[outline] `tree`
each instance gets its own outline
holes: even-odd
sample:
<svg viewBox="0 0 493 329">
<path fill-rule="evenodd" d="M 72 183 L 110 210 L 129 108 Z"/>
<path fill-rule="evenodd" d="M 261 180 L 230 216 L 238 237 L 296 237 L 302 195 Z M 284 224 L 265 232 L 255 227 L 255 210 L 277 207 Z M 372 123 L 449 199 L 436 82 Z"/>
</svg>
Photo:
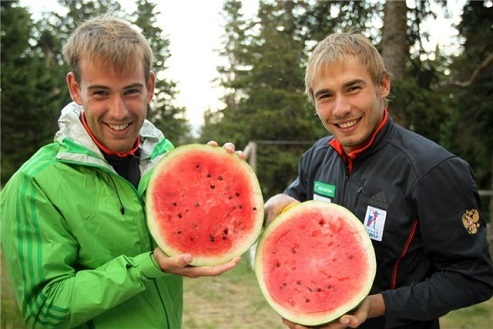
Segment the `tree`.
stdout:
<svg viewBox="0 0 493 329">
<path fill-rule="evenodd" d="M 407 6 L 405 1 L 386 1 L 384 7 L 384 15 L 382 32 L 381 53 L 388 71 L 391 72 L 394 79 L 399 80 L 404 78 L 406 74 L 406 62 L 409 56 L 409 45 L 407 35 Z"/>
<path fill-rule="evenodd" d="M 165 79 L 164 74 L 167 68 L 166 61 L 170 56 L 169 46 L 170 42 L 163 34 L 162 30 L 157 24 L 156 18 L 160 13 L 155 10 L 156 4 L 147 0 L 136 0 L 137 8 L 134 14 L 135 19 L 134 23 L 141 28 L 143 33 L 147 39 L 154 53 L 154 69 L 156 76 L 156 84 L 153 105 L 149 110 L 149 119 L 160 129 L 165 133 L 166 137 L 176 144 L 184 143 L 191 140 L 190 129 L 188 125 L 188 121 L 185 117 L 185 108 L 173 105 L 174 100 L 177 92 L 176 87 L 176 82 Z"/>
<path fill-rule="evenodd" d="M 224 28 L 225 32 L 222 38 L 223 48 L 217 53 L 225 59 L 225 64 L 217 67 L 219 78 L 214 81 L 220 84 L 225 91 L 222 100 L 226 107 L 214 112 L 208 109 L 204 114 L 204 124 L 201 133 L 200 140 L 204 142 L 210 140 L 229 140 L 238 143 L 247 132 L 243 129 L 246 125 L 237 125 L 235 130 L 235 123 L 240 122 L 239 114 L 239 105 L 243 98 L 247 97 L 244 91 L 244 87 L 238 78 L 242 73 L 251 69 L 246 63 L 249 55 L 248 46 L 252 41 L 252 37 L 249 32 L 255 24 L 254 22 L 247 23 L 244 18 L 241 12 L 242 8 L 242 2 L 238 0 L 225 0 L 223 7 L 222 15 L 225 21 Z"/>
<path fill-rule="evenodd" d="M 454 59 L 451 69 L 451 74 L 447 81 L 470 81 L 470 83 L 460 84 L 442 84 L 438 90 L 447 94 L 454 108 L 453 112 L 444 131 L 443 143 L 453 151 L 468 161 L 474 170 L 478 186 L 483 189 L 490 189 L 492 179 L 493 127 L 493 68 L 484 64 L 493 53 L 493 33 L 491 29 L 493 22 L 493 7 L 487 7 L 482 1 L 469 1 L 464 8 L 461 22 L 458 27 L 459 33 L 464 39 L 464 50 L 461 55 Z"/>
<path fill-rule="evenodd" d="M 2 2 L 0 3 L 1 13 L 1 65 L 2 69 L 1 80 L 2 113 L 1 130 L 1 153 L 2 165 L 1 180 L 3 185 L 18 168 L 42 145 L 52 140 L 56 125 L 56 120 L 59 102 L 58 97 L 61 83 L 53 72 L 53 65 L 51 60 L 39 45 L 31 48 L 31 43 L 34 37 L 35 25 L 26 9 L 18 6 L 17 1 Z"/>
<path fill-rule="evenodd" d="M 429 37 L 429 32 L 423 32 L 422 23 L 428 17 L 436 17 L 430 6 L 431 0 L 416 1 L 414 8 L 408 8 L 405 1 L 394 1 L 386 0 L 384 6 L 383 28 L 381 41 L 378 46 L 388 70 L 392 75 L 392 92 L 390 100 L 389 112 L 397 123 L 405 127 L 436 141 L 440 141 L 442 129 L 442 125 L 450 115 L 452 110 L 445 95 L 435 92 L 432 88 L 433 84 L 439 80 L 445 69 L 445 60 L 437 48 L 434 60 L 426 59 L 425 52 L 422 46 L 422 39 Z M 439 0 L 435 3 L 444 6 L 445 1 Z"/>
</svg>

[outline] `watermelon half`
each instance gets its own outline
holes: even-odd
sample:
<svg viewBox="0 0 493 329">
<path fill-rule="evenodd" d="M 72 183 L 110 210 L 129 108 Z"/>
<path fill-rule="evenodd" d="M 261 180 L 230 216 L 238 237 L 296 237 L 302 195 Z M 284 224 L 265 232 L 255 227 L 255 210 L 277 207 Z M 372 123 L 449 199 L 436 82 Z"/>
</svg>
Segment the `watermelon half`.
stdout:
<svg viewBox="0 0 493 329">
<path fill-rule="evenodd" d="M 262 193 L 256 175 L 249 165 L 236 154 L 227 152 L 223 147 L 217 147 L 200 144 L 191 144 L 178 147 L 166 154 L 159 162 L 151 175 L 146 194 L 146 207 L 148 226 L 151 234 L 160 248 L 170 256 L 186 253 L 190 253 L 193 257 L 191 265 L 198 266 L 218 265 L 226 262 L 244 253 L 257 240 L 262 228 L 264 214 Z"/>
<path fill-rule="evenodd" d="M 267 228 L 260 237 L 255 260 L 255 272 L 261 291 L 272 308 L 283 317 L 293 322 L 308 326 L 324 324 L 333 321 L 354 308 L 368 295 L 374 279 L 376 268 L 375 255 L 371 241 L 361 222 L 348 209 L 335 204 L 318 201 L 306 201 L 291 207 L 279 215 Z"/>
</svg>

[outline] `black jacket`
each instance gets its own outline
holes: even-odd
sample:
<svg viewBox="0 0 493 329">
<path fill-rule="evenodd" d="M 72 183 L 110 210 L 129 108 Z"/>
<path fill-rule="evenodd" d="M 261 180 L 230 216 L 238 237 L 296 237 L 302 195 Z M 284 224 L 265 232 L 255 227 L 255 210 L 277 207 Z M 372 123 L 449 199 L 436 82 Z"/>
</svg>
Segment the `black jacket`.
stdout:
<svg viewBox="0 0 493 329">
<path fill-rule="evenodd" d="M 439 328 L 438 318 L 452 310 L 468 306 L 489 299 L 493 293 L 493 270 L 488 248 L 486 224 L 480 210 L 480 200 L 471 169 L 467 163 L 435 143 L 425 138 L 394 124 L 389 117 L 370 145 L 353 158 L 344 155 L 340 146 L 332 137 L 321 138 L 300 158 L 298 178 L 283 192 L 301 201 L 313 199 L 324 199 L 344 206 L 353 212 L 364 224 L 372 239 L 377 259 L 377 273 L 371 293 L 382 292 L 386 305 L 386 318 L 368 320 L 361 328 Z"/>
</svg>

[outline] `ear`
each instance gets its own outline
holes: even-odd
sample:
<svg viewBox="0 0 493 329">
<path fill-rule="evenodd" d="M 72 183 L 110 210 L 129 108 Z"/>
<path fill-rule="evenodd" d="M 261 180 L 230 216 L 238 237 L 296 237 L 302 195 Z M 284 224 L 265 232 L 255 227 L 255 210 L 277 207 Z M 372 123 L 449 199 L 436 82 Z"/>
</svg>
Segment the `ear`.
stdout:
<svg viewBox="0 0 493 329">
<path fill-rule="evenodd" d="M 75 75 L 73 72 L 69 72 L 66 77 L 66 80 L 71 97 L 73 101 L 79 105 L 82 105 L 81 90 L 79 83 L 76 80 Z"/>
<path fill-rule="evenodd" d="M 390 94 L 391 84 L 391 79 L 389 74 L 384 74 L 380 82 L 380 94 L 381 98 L 385 98 Z"/>
<path fill-rule="evenodd" d="M 150 71 L 149 74 L 149 78 L 147 84 L 147 102 L 150 103 L 154 95 L 155 84 L 156 76 L 155 78 L 155 73 L 152 71 Z"/>
</svg>

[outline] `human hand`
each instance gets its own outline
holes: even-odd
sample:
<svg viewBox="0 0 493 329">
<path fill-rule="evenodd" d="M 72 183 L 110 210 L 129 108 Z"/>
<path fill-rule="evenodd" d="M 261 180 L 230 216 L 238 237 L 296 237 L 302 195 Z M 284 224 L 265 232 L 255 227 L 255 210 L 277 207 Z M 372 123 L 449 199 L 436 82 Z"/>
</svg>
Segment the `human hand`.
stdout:
<svg viewBox="0 0 493 329">
<path fill-rule="evenodd" d="M 371 295 L 365 298 L 355 310 L 350 315 L 349 313 L 342 316 L 338 319 L 323 325 L 317 326 L 309 326 L 309 327 L 294 323 L 286 319 L 283 319 L 283 323 L 290 329 L 310 329 L 314 328 L 321 329 L 334 329 L 353 328 L 357 328 L 369 318 L 381 316 L 385 315 L 385 307 L 382 295 L 380 293 L 375 295 Z"/>
<path fill-rule="evenodd" d="M 233 143 L 229 142 L 228 142 L 223 145 L 223 147 L 230 153 L 234 153 L 235 151 L 235 146 Z M 243 160 L 245 160 L 245 156 L 243 151 L 237 151 L 238 156 Z M 207 144 L 207 145 L 212 146 L 218 146 L 218 143 L 215 141 L 209 141 Z"/>
<path fill-rule="evenodd" d="M 167 273 L 193 278 L 208 276 L 217 276 L 235 267 L 242 258 L 237 257 L 227 263 L 215 266 L 206 266 L 202 267 L 189 265 L 193 259 L 190 254 L 184 254 L 168 257 L 159 247 L 154 250 L 153 256 L 156 262 L 162 270 Z"/>
<path fill-rule="evenodd" d="M 299 202 L 299 201 L 285 194 L 277 194 L 269 199 L 264 205 L 265 219 L 265 224 L 266 226 L 272 222 L 281 212 L 291 205 Z"/>
</svg>

